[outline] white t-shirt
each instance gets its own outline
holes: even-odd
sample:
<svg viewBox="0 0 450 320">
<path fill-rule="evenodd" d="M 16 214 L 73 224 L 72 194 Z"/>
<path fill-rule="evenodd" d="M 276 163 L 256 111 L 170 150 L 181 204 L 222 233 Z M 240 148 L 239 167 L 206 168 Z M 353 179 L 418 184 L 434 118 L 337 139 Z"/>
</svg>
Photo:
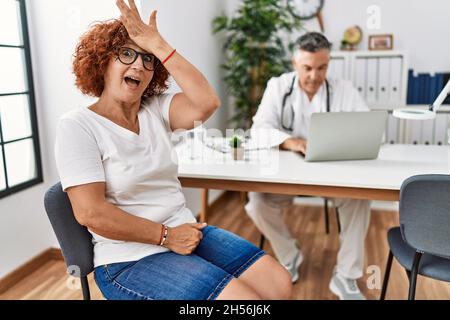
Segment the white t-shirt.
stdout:
<svg viewBox="0 0 450 320">
<path fill-rule="evenodd" d="M 253 123 L 252 130 L 257 129 L 269 129 L 276 130 L 278 138 L 277 145 L 281 143 L 288 138 L 295 137 L 307 139 L 310 125 L 311 115 L 318 112 L 327 112 L 326 105 L 326 88 L 325 83 L 321 86 L 311 101 L 298 84 L 298 78 L 295 72 L 290 72 L 277 77 L 271 78 L 268 83 L 261 102 L 253 119 Z M 330 104 L 330 111 L 335 112 L 358 111 L 369 111 L 369 108 L 358 92 L 352 85 L 351 81 L 339 80 L 329 80 Z M 285 127 L 289 127 L 292 122 L 292 132 L 283 128 L 281 118 L 283 97 L 290 87 L 294 76 L 296 77 L 293 90 L 290 96 L 286 99 L 284 117 L 289 118 L 284 120 Z"/>
<path fill-rule="evenodd" d="M 197 221 L 192 213 L 185 205 L 185 200 L 178 177 L 178 169 L 176 153 L 170 140 L 169 109 L 173 94 L 164 94 L 153 98 L 139 110 L 138 115 L 140 131 L 139 135 L 120 126 L 87 108 L 80 108 L 63 115 L 58 124 L 55 149 L 56 162 L 63 189 L 73 186 L 96 182 L 106 182 L 106 200 L 130 214 L 172 227 Z M 168 249 L 155 245 L 114 240 L 103 237 L 89 230 L 93 236 L 94 250 L 94 267 L 106 264 L 137 260 L 149 255 L 167 251 Z"/>
</svg>

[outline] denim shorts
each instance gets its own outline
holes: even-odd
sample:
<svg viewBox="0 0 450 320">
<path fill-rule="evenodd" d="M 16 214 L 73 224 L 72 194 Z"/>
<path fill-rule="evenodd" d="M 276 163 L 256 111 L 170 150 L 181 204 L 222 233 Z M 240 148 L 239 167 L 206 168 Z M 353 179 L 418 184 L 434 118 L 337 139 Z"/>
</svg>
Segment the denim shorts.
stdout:
<svg viewBox="0 0 450 320">
<path fill-rule="evenodd" d="M 120 300 L 124 299 L 151 300 L 215 300 L 233 277 L 237 278 L 254 263 L 266 253 L 249 242 L 229 232 L 213 226 L 207 226 L 203 230 L 203 238 L 194 252 L 189 255 L 180 255 L 173 252 L 165 252 L 147 256 L 137 261 L 116 263 L 100 266 L 95 269 L 95 281 L 106 299 Z"/>
</svg>

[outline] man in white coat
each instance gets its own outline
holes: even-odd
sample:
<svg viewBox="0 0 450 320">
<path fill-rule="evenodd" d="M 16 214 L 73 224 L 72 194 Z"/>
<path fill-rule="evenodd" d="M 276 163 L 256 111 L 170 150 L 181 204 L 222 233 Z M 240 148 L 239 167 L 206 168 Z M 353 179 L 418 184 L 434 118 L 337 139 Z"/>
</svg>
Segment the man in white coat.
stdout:
<svg viewBox="0 0 450 320">
<path fill-rule="evenodd" d="M 312 112 L 369 111 L 368 107 L 350 82 L 341 80 L 337 81 L 326 80 L 327 69 L 330 59 L 330 51 L 331 45 L 321 33 L 312 32 L 304 35 L 297 40 L 297 48 L 293 55 L 292 62 L 295 71 L 270 79 L 257 112 L 253 119 L 252 129 L 269 129 L 278 131 L 281 149 L 306 153 L 309 126 Z M 365 299 L 355 280 L 363 276 L 364 254 L 364 242 L 370 218 L 370 202 L 365 200 L 341 199 L 333 199 L 334 205 L 338 208 L 341 225 L 340 244 L 337 260 L 329 286 L 330 290 L 341 299 Z M 303 260 L 303 256 L 294 237 L 290 233 L 282 218 L 282 210 L 292 204 L 293 196 L 251 192 L 245 210 L 258 228 L 270 242 L 277 258 L 290 272 L 294 283 L 298 278 L 298 269 Z"/>
</svg>

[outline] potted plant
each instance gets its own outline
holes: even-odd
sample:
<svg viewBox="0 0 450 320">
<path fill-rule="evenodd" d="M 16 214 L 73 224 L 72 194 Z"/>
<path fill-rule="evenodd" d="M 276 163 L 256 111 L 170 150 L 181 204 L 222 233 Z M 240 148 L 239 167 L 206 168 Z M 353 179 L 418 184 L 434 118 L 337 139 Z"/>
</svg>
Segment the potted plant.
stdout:
<svg viewBox="0 0 450 320">
<path fill-rule="evenodd" d="M 243 160 L 244 158 L 244 149 L 242 145 L 242 139 L 240 136 L 234 135 L 233 135 L 230 140 L 230 143 L 232 156 L 234 160 Z"/>
<path fill-rule="evenodd" d="M 235 114 L 230 120 L 240 128 L 247 129 L 251 127 L 253 117 L 257 110 L 267 83 L 271 77 L 278 76 L 290 69 L 290 59 L 287 55 L 288 48 L 291 52 L 294 43 L 284 40 L 279 31 L 284 31 L 289 34 L 302 26 L 299 18 L 292 14 L 292 1 L 266 0 L 243 0 L 241 5 L 234 17 L 229 18 L 225 15 L 217 16 L 213 22 L 213 33 L 225 32 L 225 39 L 224 48 L 226 62 L 221 66 L 225 71 L 224 79 L 230 95 L 234 98 Z"/>
</svg>

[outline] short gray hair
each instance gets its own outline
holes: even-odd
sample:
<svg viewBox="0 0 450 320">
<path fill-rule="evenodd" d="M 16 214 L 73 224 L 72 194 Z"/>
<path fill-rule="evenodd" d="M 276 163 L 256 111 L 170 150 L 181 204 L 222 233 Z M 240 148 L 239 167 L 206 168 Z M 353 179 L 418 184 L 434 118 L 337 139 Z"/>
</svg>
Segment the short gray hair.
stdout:
<svg viewBox="0 0 450 320">
<path fill-rule="evenodd" d="M 332 45 L 324 35 L 318 32 L 310 32 L 303 35 L 296 40 L 296 48 L 304 51 L 311 52 L 313 53 L 323 49 L 331 50 Z"/>
</svg>

